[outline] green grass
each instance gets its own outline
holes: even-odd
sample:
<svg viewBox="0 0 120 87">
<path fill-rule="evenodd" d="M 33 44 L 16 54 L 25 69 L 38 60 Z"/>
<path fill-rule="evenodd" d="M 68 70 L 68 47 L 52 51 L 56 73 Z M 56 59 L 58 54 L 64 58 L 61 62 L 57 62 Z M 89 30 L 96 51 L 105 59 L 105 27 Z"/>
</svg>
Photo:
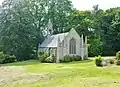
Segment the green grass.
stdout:
<svg viewBox="0 0 120 87">
<path fill-rule="evenodd" d="M 14 82 L 10 84 L 7 86 L 5 87 L 120 87 L 120 67 L 116 66 L 102 67 L 104 68 L 98 67 L 96 67 L 94 63 L 94 60 L 89 60 L 77 62 L 68 63 L 64 64 L 45 64 L 47 63 L 42 64 L 37 61 L 33 60 L 35 61 L 30 61 L 15 63 L 3 65 L 6 66 L 25 66 L 26 72 L 27 74 L 28 72 L 31 73 L 44 74 L 47 76 L 45 77 L 44 77 L 38 81 L 29 83 L 22 81 L 24 82 Z M 2 86 L 0 87 L 4 87 L 6 86 Z"/>
<path fill-rule="evenodd" d="M 12 63 L 4 64 L 0 64 L 0 66 L 20 66 L 33 65 L 39 64 L 41 63 L 37 60 L 27 60 L 29 61 L 24 61 Z"/>
</svg>

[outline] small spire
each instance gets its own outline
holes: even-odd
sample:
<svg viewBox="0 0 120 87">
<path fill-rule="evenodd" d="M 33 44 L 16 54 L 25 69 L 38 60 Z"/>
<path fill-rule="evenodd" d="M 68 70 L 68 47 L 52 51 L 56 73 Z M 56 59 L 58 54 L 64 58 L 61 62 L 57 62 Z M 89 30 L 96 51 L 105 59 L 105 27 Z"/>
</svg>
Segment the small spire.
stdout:
<svg viewBox="0 0 120 87">
<path fill-rule="evenodd" d="M 52 35 L 53 33 L 53 25 L 50 19 L 49 19 L 47 27 L 48 31 L 48 35 Z"/>
</svg>

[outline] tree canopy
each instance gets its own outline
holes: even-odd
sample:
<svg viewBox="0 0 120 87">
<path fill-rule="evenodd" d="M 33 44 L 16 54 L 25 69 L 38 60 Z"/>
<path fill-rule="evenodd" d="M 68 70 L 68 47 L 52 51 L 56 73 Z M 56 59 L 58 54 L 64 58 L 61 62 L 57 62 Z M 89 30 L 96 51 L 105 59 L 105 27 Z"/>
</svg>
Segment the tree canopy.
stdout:
<svg viewBox="0 0 120 87">
<path fill-rule="evenodd" d="M 17 56 L 18 60 L 24 60 L 32 58 L 36 56 L 37 58 L 37 52 L 39 43 L 41 43 L 44 39 L 45 32 L 46 30 L 46 26 L 48 22 L 49 19 L 51 19 L 53 24 L 54 34 L 63 32 L 67 25 L 68 17 L 74 10 L 73 5 L 72 7 L 71 1 L 67 0 L 4 0 L 4 1 L 1 7 L 0 8 L 0 44 L 1 48 L 5 53 L 10 54 L 15 54 L 13 55 Z"/>
<path fill-rule="evenodd" d="M 56 34 L 66 32 L 70 30 L 71 28 L 75 28 L 79 35 L 83 34 L 87 36 L 88 36 L 88 41 L 90 45 L 89 50 L 89 56 L 106 55 L 115 55 L 115 51 L 116 53 L 120 48 L 119 44 L 120 42 L 120 8 L 112 8 L 105 11 L 104 12 L 101 8 L 100 10 L 98 5 L 93 6 L 93 10 L 83 11 L 76 10 L 73 6 L 71 1 L 69 0 L 4 0 L 4 1 L 0 7 L 0 50 L 1 50 L 5 53 L 12 55 L 13 53 L 17 58 L 19 60 L 25 60 L 37 57 L 38 45 L 44 40 L 47 29 L 46 26 L 48 22 L 49 19 L 51 19 L 53 26 L 54 34 Z"/>
</svg>

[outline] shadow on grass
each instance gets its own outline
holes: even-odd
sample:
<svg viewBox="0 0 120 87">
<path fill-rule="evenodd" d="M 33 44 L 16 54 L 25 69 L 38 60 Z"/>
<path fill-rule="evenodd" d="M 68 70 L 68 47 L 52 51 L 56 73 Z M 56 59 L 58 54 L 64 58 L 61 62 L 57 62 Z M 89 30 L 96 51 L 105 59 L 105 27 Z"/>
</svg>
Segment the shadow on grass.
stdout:
<svg viewBox="0 0 120 87">
<path fill-rule="evenodd" d="M 64 64 L 72 64 L 85 63 L 90 63 L 94 61 L 93 59 L 88 59 L 88 60 L 76 61 L 71 62 L 67 63 L 61 63 Z"/>
<path fill-rule="evenodd" d="M 0 66 L 22 66 L 31 65 L 40 64 L 39 60 L 27 60 L 29 61 L 24 61 L 11 63 L 4 64 L 0 64 Z"/>
<path fill-rule="evenodd" d="M 86 63 L 93 62 L 95 60 L 87 59 L 89 60 L 84 60 L 76 62 L 77 61 L 71 63 Z"/>
</svg>

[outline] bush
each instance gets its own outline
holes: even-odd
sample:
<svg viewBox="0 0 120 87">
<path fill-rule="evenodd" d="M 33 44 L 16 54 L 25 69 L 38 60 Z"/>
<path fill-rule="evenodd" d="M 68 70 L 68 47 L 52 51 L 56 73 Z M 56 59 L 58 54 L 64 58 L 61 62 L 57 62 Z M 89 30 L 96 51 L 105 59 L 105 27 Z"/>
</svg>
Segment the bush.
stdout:
<svg viewBox="0 0 120 87">
<path fill-rule="evenodd" d="M 61 63 L 67 62 L 71 62 L 73 60 L 71 56 L 65 55 L 67 56 L 65 56 L 61 59 L 60 60 Z"/>
<path fill-rule="evenodd" d="M 88 56 L 86 55 L 84 55 L 84 60 L 88 60 Z"/>
<path fill-rule="evenodd" d="M 72 58 L 73 61 L 81 61 L 82 59 L 82 57 L 78 55 L 74 56 Z"/>
<path fill-rule="evenodd" d="M 2 52 L 0 52 L 0 63 L 2 64 L 6 63 L 10 63 L 15 62 L 16 58 L 16 56 L 12 55 L 13 56 L 6 54 L 5 54 Z"/>
<path fill-rule="evenodd" d="M 100 38 L 97 34 L 97 36 L 93 36 L 90 40 L 91 40 L 90 46 L 88 50 L 89 50 L 89 56 L 92 57 L 97 55 L 101 55 L 103 51 L 103 47 L 101 43 L 101 36 Z"/>
<path fill-rule="evenodd" d="M 40 50 L 39 55 L 43 55 L 44 53 L 45 52 L 41 51 Z"/>
<path fill-rule="evenodd" d="M 115 63 L 117 63 L 115 64 L 120 66 L 120 52 L 119 50 L 116 54 L 116 58 L 114 59 L 116 59 Z"/>
<path fill-rule="evenodd" d="M 16 56 L 12 55 L 5 55 L 5 60 L 4 58 L 3 63 L 11 63 L 16 61 Z"/>
<path fill-rule="evenodd" d="M 3 60 L 5 60 L 5 56 L 3 52 L 0 52 L 0 63 L 3 63 Z"/>
<path fill-rule="evenodd" d="M 54 63 L 55 61 L 55 56 L 50 56 L 46 58 L 45 61 L 47 63 Z"/>
<path fill-rule="evenodd" d="M 116 59 L 119 60 L 120 60 L 120 52 L 119 50 L 116 54 Z"/>
<path fill-rule="evenodd" d="M 120 66 L 120 60 L 117 60 L 116 63 L 116 65 Z"/>
<path fill-rule="evenodd" d="M 114 59 L 110 59 L 109 62 L 110 64 L 114 64 Z"/>
<path fill-rule="evenodd" d="M 103 57 L 99 56 L 97 58 L 96 56 L 95 62 L 96 66 L 103 66 L 101 65 L 102 61 L 102 58 Z"/>
<path fill-rule="evenodd" d="M 81 61 L 82 59 L 82 57 L 78 55 L 74 56 L 71 56 L 68 55 L 64 56 L 61 60 L 60 58 L 60 62 L 68 62 L 77 61 Z"/>
<path fill-rule="evenodd" d="M 39 59 L 41 63 L 45 63 L 47 61 L 45 61 L 47 57 L 48 59 L 49 55 L 48 53 L 43 53 L 45 54 L 41 55 Z"/>
</svg>

